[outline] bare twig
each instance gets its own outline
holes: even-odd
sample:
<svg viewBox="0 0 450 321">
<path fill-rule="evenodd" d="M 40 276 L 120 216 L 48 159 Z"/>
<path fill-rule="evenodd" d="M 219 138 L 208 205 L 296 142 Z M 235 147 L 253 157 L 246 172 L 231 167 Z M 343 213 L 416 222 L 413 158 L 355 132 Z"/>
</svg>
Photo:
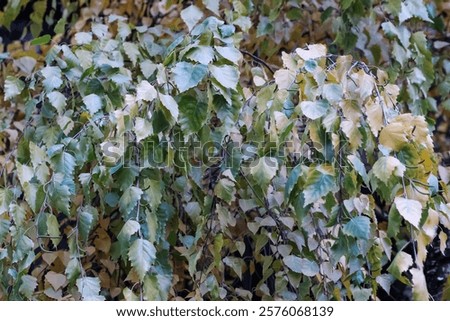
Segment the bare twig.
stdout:
<svg viewBox="0 0 450 321">
<path fill-rule="evenodd" d="M 257 62 L 261 64 L 267 68 L 271 73 L 272 74 L 276 73 L 275 72 L 271 66 L 266 62 L 260 58 L 249 52 L 244 50 L 240 50 L 241 53 L 250 57 Z"/>
</svg>

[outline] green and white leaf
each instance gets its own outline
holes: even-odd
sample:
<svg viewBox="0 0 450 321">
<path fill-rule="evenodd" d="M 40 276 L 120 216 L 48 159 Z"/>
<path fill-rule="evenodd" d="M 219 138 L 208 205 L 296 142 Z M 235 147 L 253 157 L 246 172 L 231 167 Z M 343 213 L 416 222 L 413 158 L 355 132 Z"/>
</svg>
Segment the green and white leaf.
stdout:
<svg viewBox="0 0 450 321">
<path fill-rule="evenodd" d="M 153 85 L 152 85 L 146 80 L 142 80 L 136 88 L 136 97 L 137 101 L 142 101 L 142 100 L 150 102 L 157 98 L 157 92 Z"/>
<path fill-rule="evenodd" d="M 368 217 L 364 216 L 358 216 L 354 217 L 348 222 L 343 226 L 343 232 L 348 235 L 358 238 L 367 240 L 369 239 L 371 235 L 370 228 L 370 220 Z"/>
<path fill-rule="evenodd" d="M 16 226 L 22 226 L 22 225 L 24 222 L 26 217 L 26 213 L 25 209 L 21 206 L 17 204 L 13 203 L 12 202 L 9 206 L 9 210 L 13 218 L 14 222 Z M 1 209 L 0 211 L 0 216 L 1 214 Z"/>
<path fill-rule="evenodd" d="M 239 81 L 239 72 L 237 68 L 232 66 L 225 65 L 221 66 L 209 65 L 209 69 L 212 75 L 223 87 L 231 89 L 236 89 L 236 87 Z"/>
<path fill-rule="evenodd" d="M 301 102 L 300 106 L 302 111 L 305 116 L 313 120 L 317 119 L 326 115 L 329 109 L 329 105 L 326 101 L 322 100 L 318 100 L 320 101 L 305 101 Z"/>
<path fill-rule="evenodd" d="M 319 273 L 319 266 L 316 262 L 303 258 L 298 257 L 293 255 L 289 255 L 283 258 L 283 263 L 291 270 L 296 273 L 300 273 L 305 275 L 309 277 L 313 277 Z"/>
<path fill-rule="evenodd" d="M 9 219 L 4 219 L 0 218 L 0 242 L 1 244 L 4 240 L 6 236 L 9 232 L 10 226 L 11 224 Z"/>
<path fill-rule="evenodd" d="M 208 9 L 218 16 L 220 16 L 219 7 L 219 0 L 202 0 L 203 3 L 207 9 Z"/>
<path fill-rule="evenodd" d="M 4 92 L 5 96 L 4 98 L 5 100 L 9 100 L 17 96 L 22 92 L 25 87 L 25 83 L 21 80 L 15 77 L 11 76 L 7 76 L 4 85 Z"/>
<path fill-rule="evenodd" d="M 235 64 L 238 64 L 241 59 L 242 61 L 242 54 L 239 50 L 234 47 L 228 46 L 214 46 L 215 50 L 224 58 Z"/>
<path fill-rule="evenodd" d="M 396 158 L 392 156 L 382 156 L 377 160 L 373 166 L 372 171 L 375 176 L 382 182 L 387 183 L 393 175 L 398 177 L 402 177 L 406 169 L 405 165 L 404 165 Z"/>
<path fill-rule="evenodd" d="M 128 254 L 129 260 L 139 276 L 140 280 L 142 281 L 149 270 L 153 263 L 156 258 L 156 249 L 152 243 L 147 240 L 141 239 L 136 239 L 130 247 Z"/>
<path fill-rule="evenodd" d="M 31 299 L 38 284 L 37 281 L 36 277 L 29 275 L 22 275 L 21 280 L 21 284 L 19 288 L 19 292 L 24 295 L 27 299 Z"/>
<path fill-rule="evenodd" d="M 204 65 L 208 65 L 215 57 L 213 48 L 209 46 L 204 46 L 200 45 L 195 47 L 191 50 L 189 52 L 186 56 L 189 59 Z"/>
<path fill-rule="evenodd" d="M 61 93 L 57 91 L 50 92 L 52 93 L 47 94 L 47 98 L 48 98 L 50 103 L 57 111 L 59 115 L 63 114 L 64 113 L 64 109 L 66 106 L 66 97 Z"/>
<path fill-rule="evenodd" d="M 75 34 L 74 37 L 76 44 L 81 45 L 88 44 L 92 42 L 92 33 L 90 32 L 79 32 Z"/>
<path fill-rule="evenodd" d="M 125 53 L 129 58 L 134 66 L 137 64 L 138 59 L 140 56 L 140 54 L 138 46 L 136 44 L 129 42 L 125 42 L 123 45 Z"/>
<path fill-rule="evenodd" d="M 402 197 L 395 197 L 394 202 L 398 211 L 403 218 L 414 226 L 414 227 L 419 228 L 419 224 L 422 216 L 422 205 L 419 201 Z"/>
<path fill-rule="evenodd" d="M 179 122 L 181 126 L 182 131 L 187 135 L 198 132 L 202 128 L 206 121 L 208 109 L 207 103 L 197 101 L 194 97 L 186 95 L 181 97 L 179 103 L 180 109 Z"/>
<path fill-rule="evenodd" d="M 421 19 L 424 21 L 433 22 L 430 18 L 428 14 L 427 7 L 423 1 L 421 0 L 410 0 L 403 2 L 402 0 L 401 5 L 401 10 L 399 14 L 399 23 L 401 24 L 405 21 L 411 19 L 409 18 L 416 17 Z"/>
<path fill-rule="evenodd" d="M 90 113 L 92 115 L 93 115 L 99 111 L 102 107 L 102 100 L 99 95 L 94 94 L 90 94 L 84 97 L 83 98 L 83 102 Z"/>
<path fill-rule="evenodd" d="M 59 223 L 55 215 L 51 214 L 50 213 L 47 217 L 47 222 L 46 222 L 48 234 L 50 236 L 53 243 L 56 247 L 60 242 L 61 240 L 60 236 L 61 236 L 59 228 Z"/>
<path fill-rule="evenodd" d="M 102 301 L 106 298 L 102 295 L 100 295 L 101 288 L 100 283 L 100 279 L 97 277 L 84 277 L 77 279 L 76 283 L 78 290 L 81 294 L 81 299 L 84 301 Z"/>
<path fill-rule="evenodd" d="M 141 189 L 140 188 L 135 186 L 132 186 L 124 192 L 121 197 L 119 201 L 119 206 L 121 213 L 127 216 L 137 205 L 143 193 Z"/>
<path fill-rule="evenodd" d="M 162 104 L 170 113 L 175 121 L 177 121 L 179 116 L 179 109 L 178 104 L 172 96 L 159 93 L 159 97 Z"/>
<path fill-rule="evenodd" d="M 181 11 L 180 15 L 182 19 L 185 23 L 190 31 L 192 31 L 192 30 L 197 23 L 201 20 L 203 16 L 203 12 L 196 6 L 194 5 L 190 5 L 190 6 Z"/>
<path fill-rule="evenodd" d="M 407 285 L 410 285 L 410 281 L 404 276 L 403 277 L 402 273 L 407 271 L 413 264 L 413 260 L 410 254 L 409 254 L 402 251 L 397 254 L 389 267 L 387 271 L 391 274 L 397 279 L 403 283 Z"/>
<path fill-rule="evenodd" d="M 263 190 L 267 189 L 270 182 L 275 176 L 278 169 L 278 163 L 276 159 L 271 157 L 262 157 L 251 163 L 250 172 L 253 178 Z"/>
<path fill-rule="evenodd" d="M 43 82 L 45 88 L 47 92 L 49 92 L 60 87 L 63 84 L 61 70 L 59 67 L 53 66 L 47 66 L 40 70 L 42 75 L 45 78 Z"/>
<path fill-rule="evenodd" d="M 207 72 L 207 66 L 202 64 L 197 64 L 195 65 L 190 63 L 184 62 L 178 62 L 172 70 L 173 76 L 174 81 L 180 92 L 183 92 L 198 85 L 205 76 Z"/>
<path fill-rule="evenodd" d="M 0 215 L 1 215 L 9 210 L 10 205 L 12 202 L 14 198 L 14 194 L 13 193 L 10 189 L 6 189 L 0 188 Z"/>
<path fill-rule="evenodd" d="M 336 183 L 334 171 L 332 167 L 324 165 L 317 166 L 319 167 L 311 169 L 307 177 L 305 184 L 303 193 L 305 198 L 305 206 L 313 203 L 325 196 L 336 189 Z"/>
</svg>

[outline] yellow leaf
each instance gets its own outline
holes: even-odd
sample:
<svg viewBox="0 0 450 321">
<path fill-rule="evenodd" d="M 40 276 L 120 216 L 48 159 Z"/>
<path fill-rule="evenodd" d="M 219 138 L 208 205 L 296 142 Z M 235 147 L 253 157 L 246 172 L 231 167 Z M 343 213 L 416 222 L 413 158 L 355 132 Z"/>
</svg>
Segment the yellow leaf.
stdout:
<svg viewBox="0 0 450 321">
<path fill-rule="evenodd" d="M 352 75 L 352 77 L 356 82 L 358 86 L 358 87 L 356 91 L 360 94 L 361 99 L 364 100 L 368 97 L 372 95 L 373 89 L 374 91 L 375 82 L 373 77 L 367 74 L 362 69 Z"/>
<path fill-rule="evenodd" d="M 406 135 L 405 128 L 404 124 L 397 122 L 393 122 L 382 129 L 379 136 L 379 140 L 380 144 L 395 151 L 399 151 L 403 145 L 408 141 Z"/>
<path fill-rule="evenodd" d="M 448 238 L 447 234 L 443 231 L 442 230 L 439 234 L 440 246 L 440 250 L 443 255 L 447 247 L 447 238 Z"/>
<path fill-rule="evenodd" d="M 422 227 L 423 232 L 427 235 L 429 239 L 427 240 L 430 242 L 434 239 L 437 233 L 437 230 L 439 222 L 439 216 L 438 212 L 433 209 L 430 208 L 428 211 L 428 216 L 425 222 Z"/>
<path fill-rule="evenodd" d="M 356 124 L 352 121 L 348 120 L 344 120 L 343 122 L 342 120 L 340 127 L 347 137 L 350 145 L 353 151 L 360 147 L 362 142 L 362 135 L 358 129 L 359 125 L 360 124 Z"/>
<path fill-rule="evenodd" d="M 406 186 L 405 191 L 408 199 L 413 199 L 418 201 L 424 206 L 426 205 L 429 200 L 430 195 L 429 194 L 429 190 L 417 184 L 413 186 L 412 184 Z"/>
<path fill-rule="evenodd" d="M 415 268 L 414 268 L 410 270 L 412 276 L 413 290 L 413 296 L 414 300 L 423 301 L 428 301 L 429 299 L 429 294 L 427 288 L 425 276 L 423 272 L 423 270 Z"/>
<path fill-rule="evenodd" d="M 357 102 L 353 100 L 347 99 L 340 104 L 340 106 L 345 117 L 346 118 L 356 123 L 359 123 L 360 118 L 362 114 L 359 106 Z"/>
<path fill-rule="evenodd" d="M 371 130 L 375 137 L 378 137 L 378 134 L 381 129 L 383 125 L 383 113 L 382 108 L 380 104 L 375 102 L 371 99 L 369 99 L 365 106 L 367 115 L 367 120 L 371 129 Z"/>
<path fill-rule="evenodd" d="M 421 232 L 419 232 L 416 237 L 417 251 L 417 258 L 416 263 L 418 267 L 423 268 L 423 263 L 425 262 L 427 255 L 427 250 L 426 248 L 429 243 L 428 239 L 425 233 Z"/>
<path fill-rule="evenodd" d="M 389 84 L 384 87 L 384 89 L 381 94 L 383 98 L 385 105 L 389 108 L 393 108 L 395 107 L 400 90 L 398 86 L 393 84 Z"/>
</svg>

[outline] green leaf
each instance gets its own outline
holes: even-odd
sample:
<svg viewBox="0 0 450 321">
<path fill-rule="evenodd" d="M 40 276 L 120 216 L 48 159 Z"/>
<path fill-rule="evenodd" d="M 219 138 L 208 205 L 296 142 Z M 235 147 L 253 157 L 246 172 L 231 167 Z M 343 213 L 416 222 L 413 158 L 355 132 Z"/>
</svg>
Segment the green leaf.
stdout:
<svg viewBox="0 0 450 321">
<path fill-rule="evenodd" d="M 156 258 L 156 249 L 153 244 L 146 240 L 142 239 L 136 239 L 130 247 L 128 254 L 128 256 L 132 266 L 133 266 L 138 274 L 141 281 L 143 280 L 146 274 L 149 270 L 153 263 Z"/>
<path fill-rule="evenodd" d="M 394 202 L 398 211 L 403 218 L 414 226 L 414 227 L 419 228 L 419 226 L 422 214 L 422 205 L 419 201 L 411 199 L 400 197 L 395 197 Z"/>
<path fill-rule="evenodd" d="M 104 296 L 99 294 L 101 290 L 100 281 L 101 280 L 97 277 L 84 277 L 77 279 L 76 283 L 78 290 L 81 294 L 81 297 L 83 301 L 101 301 L 106 300 Z"/>
<path fill-rule="evenodd" d="M 187 135 L 191 134 L 196 133 L 202 128 L 206 120 L 208 111 L 208 106 L 203 102 L 199 101 L 193 97 L 188 95 L 183 95 L 179 101 L 180 111 L 179 123 L 180 123 L 182 131 Z"/>
<path fill-rule="evenodd" d="M 27 236 L 23 234 L 19 235 L 15 245 L 13 254 L 13 258 L 12 262 L 14 263 L 19 262 L 32 252 L 34 247 L 34 242 Z"/>
<path fill-rule="evenodd" d="M 178 120 L 179 112 L 179 108 L 177 103 L 173 97 L 169 95 L 161 94 L 159 94 L 159 97 L 161 102 L 164 107 L 166 107 L 172 116 L 172 118 L 176 121 Z"/>
<path fill-rule="evenodd" d="M 286 201 L 289 200 L 291 194 L 294 188 L 297 183 L 300 176 L 302 172 L 302 169 L 301 164 L 298 164 L 291 172 L 285 186 L 285 199 Z"/>
<path fill-rule="evenodd" d="M 60 233 L 59 227 L 59 223 L 55 215 L 51 214 L 50 213 L 47 217 L 47 222 L 46 222 L 48 234 L 50 236 L 53 243 L 56 247 L 58 245 L 61 239 L 60 238 L 61 234 Z"/>
<path fill-rule="evenodd" d="M 314 277 L 320 271 L 317 263 L 313 261 L 295 256 L 293 255 L 289 255 L 283 258 L 283 263 L 291 270 L 296 273 L 300 273 L 305 275 L 309 277 Z"/>
<path fill-rule="evenodd" d="M 387 184 L 393 174 L 398 177 L 403 177 L 404 171 L 405 173 L 406 168 L 397 158 L 390 156 L 382 156 L 377 160 L 373 166 L 372 171 L 375 176 L 381 181 Z"/>
<path fill-rule="evenodd" d="M 368 176 L 364 165 L 362 161 L 355 155 L 350 155 L 346 157 L 351 163 L 356 171 L 361 177 L 366 185 L 368 186 L 369 182 Z"/>
<path fill-rule="evenodd" d="M 132 210 L 136 207 L 140 199 L 143 192 L 142 191 L 139 187 L 132 186 L 123 193 L 119 201 L 120 212 L 126 216 L 128 216 Z"/>
<path fill-rule="evenodd" d="M 225 65 L 221 66 L 209 65 L 209 69 L 212 75 L 223 87 L 231 89 L 236 89 L 236 87 L 239 81 L 239 72 L 237 68 L 232 66 Z"/>
<path fill-rule="evenodd" d="M 41 36 L 32 40 L 30 44 L 33 45 L 41 45 L 49 43 L 51 40 L 51 36 L 48 34 Z"/>
<path fill-rule="evenodd" d="M 183 92 L 198 85 L 200 81 L 204 78 L 207 72 L 207 65 L 198 64 L 194 65 L 190 63 L 184 62 L 178 62 L 172 70 L 173 74 L 174 81 L 180 92 Z"/>
<path fill-rule="evenodd" d="M 319 100 L 321 101 L 305 101 L 301 102 L 300 106 L 302 111 L 305 116 L 313 120 L 317 119 L 327 114 L 329 107 L 329 106 L 328 102 L 324 100 Z"/>
<path fill-rule="evenodd" d="M 6 189 L 0 188 L 0 215 L 1 215 L 9 210 L 9 207 L 10 205 L 13 200 L 14 196 L 13 192 L 9 189 Z"/>
<path fill-rule="evenodd" d="M 214 189 L 214 191 L 215 195 L 224 201 L 229 204 L 230 203 L 235 199 L 235 195 L 236 191 L 234 182 L 227 178 L 223 178 L 219 180 Z"/>
<path fill-rule="evenodd" d="M 22 275 L 21 280 L 21 284 L 19 288 L 19 292 L 24 295 L 27 299 L 31 299 L 34 293 L 34 291 L 38 284 L 37 285 L 37 280 L 34 276 L 28 275 Z"/>
<path fill-rule="evenodd" d="M 231 268 L 242 281 L 242 275 L 243 267 L 245 263 L 243 260 L 243 259 L 237 257 L 227 256 L 222 260 L 224 264 L 225 264 Z"/>
<path fill-rule="evenodd" d="M 125 42 L 123 45 L 125 53 L 130 59 L 134 67 L 137 63 L 138 59 L 138 57 L 140 57 L 139 47 L 135 44 L 130 42 Z"/>
<path fill-rule="evenodd" d="M 325 165 L 321 165 L 317 167 L 312 169 L 309 173 L 305 184 L 303 193 L 305 198 L 304 206 L 315 202 L 322 197 L 326 196 L 329 192 L 333 191 L 336 187 L 335 177 L 333 167 Z"/>
<path fill-rule="evenodd" d="M 26 216 L 26 211 L 23 207 L 18 205 L 18 204 L 11 203 L 9 207 L 9 210 L 13 218 L 14 222 L 16 226 L 22 226 L 23 222 L 24 223 Z M 1 210 L 0 213 L 1 215 Z"/>
<path fill-rule="evenodd" d="M 9 220 L 4 219 L 0 218 L 0 244 L 3 242 L 6 236 L 9 232 L 10 225 L 11 225 Z"/>
<path fill-rule="evenodd" d="M 99 111 L 102 107 L 102 102 L 101 97 L 95 94 L 90 94 L 84 97 L 83 98 L 83 102 L 90 113 L 92 115 L 93 115 Z"/>
<path fill-rule="evenodd" d="M 168 295 L 171 288 L 172 278 L 170 274 L 165 274 L 159 273 L 155 275 L 147 275 L 144 280 L 143 288 L 145 296 L 145 300 L 156 301 L 167 301 Z"/>
<path fill-rule="evenodd" d="M 370 220 L 368 217 L 364 216 L 356 216 L 358 217 L 353 217 L 349 222 L 345 224 L 343 228 L 343 232 L 348 235 L 363 239 L 368 240 L 371 235 L 370 230 Z"/>
<path fill-rule="evenodd" d="M 150 187 L 145 191 L 149 199 L 150 204 L 152 211 L 158 210 L 157 209 L 161 202 L 163 189 L 164 185 L 161 181 L 159 181 L 151 179 L 145 179 L 145 184 Z"/>
<path fill-rule="evenodd" d="M 122 228 L 120 232 L 117 236 L 119 248 L 119 254 L 120 256 L 124 256 L 126 255 L 128 250 L 129 250 L 129 246 L 130 240 L 132 235 L 136 233 L 140 230 L 140 224 L 136 221 L 131 219 L 126 221 Z"/>
<path fill-rule="evenodd" d="M 5 82 L 4 86 L 5 100 L 9 100 L 17 96 L 22 92 L 25 87 L 25 83 L 21 80 L 15 77 L 11 76 L 7 76 Z"/>
<path fill-rule="evenodd" d="M 51 158 L 51 160 L 52 166 L 55 171 L 63 174 L 66 176 L 73 176 L 75 168 L 75 164 L 76 160 L 75 159 L 70 153 L 66 152 L 62 152 L 57 154 Z"/>
<path fill-rule="evenodd" d="M 180 15 L 182 19 L 185 23 L 190 31 L 192 30 L 197 23 L 201 20 L 203 16 L 203 12 L 196 6 L 192 5 L 188 7 L 181 11 Z"/>
<path fill-rule="evenodd" d="M 251 163 L 250 172 L 253 178 L 257 183 L 263 190 L 267 189 L 270 182 L 275 176 L 278 169 L 278 163 L 276 159 L 271 157 L 262 157 Z"/>
<path fill-rule="evenodd" d="M 70 198 L 72 194 L 69 187 L 58 182 L 53 182 L 48 189 L 50 204 L 58 210 L 68 216 L 70 213 Z"/>
<path fill-rule="evenodd" d="M 38 184 L 26 182 L 22 184 L 22 186 L 25 196 L 25 198 L 28 204 L 33 211 L 35 213 L 39 213 L 41 207 L 44 201 L 45 197 L 45 193 L 41 184 Z"/>
<path fill-rule="evenodd" d="M 82 242 L 87 242 L 90 232 L 91 232 L 94 225 L 97 222 L 98 218 L 98 213 L 97 209 L 91 206 L 87 206 L 83 208 L 83 209 L 79 214 L 78 226 L 79 230 L 79 235 Z"/>
</svg>

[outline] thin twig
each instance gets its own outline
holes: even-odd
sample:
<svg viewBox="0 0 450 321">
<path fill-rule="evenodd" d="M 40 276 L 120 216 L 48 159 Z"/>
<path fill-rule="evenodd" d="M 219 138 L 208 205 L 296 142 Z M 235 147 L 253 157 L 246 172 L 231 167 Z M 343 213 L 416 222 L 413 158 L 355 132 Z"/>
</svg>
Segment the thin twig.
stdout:
<svg viewBox="0 0 450 321">
<path fill-rule="evenodd" d="M 260 58 L 249 52 L 245 50 L 240 50 L 241 53 L 245 55 L 249 56 L 254 60 L 259 63 L 265 66 L 271 73 L 272 74 L 276 73 L 275 72 L 271 66 L 266 62 Z"/>
</svg>

